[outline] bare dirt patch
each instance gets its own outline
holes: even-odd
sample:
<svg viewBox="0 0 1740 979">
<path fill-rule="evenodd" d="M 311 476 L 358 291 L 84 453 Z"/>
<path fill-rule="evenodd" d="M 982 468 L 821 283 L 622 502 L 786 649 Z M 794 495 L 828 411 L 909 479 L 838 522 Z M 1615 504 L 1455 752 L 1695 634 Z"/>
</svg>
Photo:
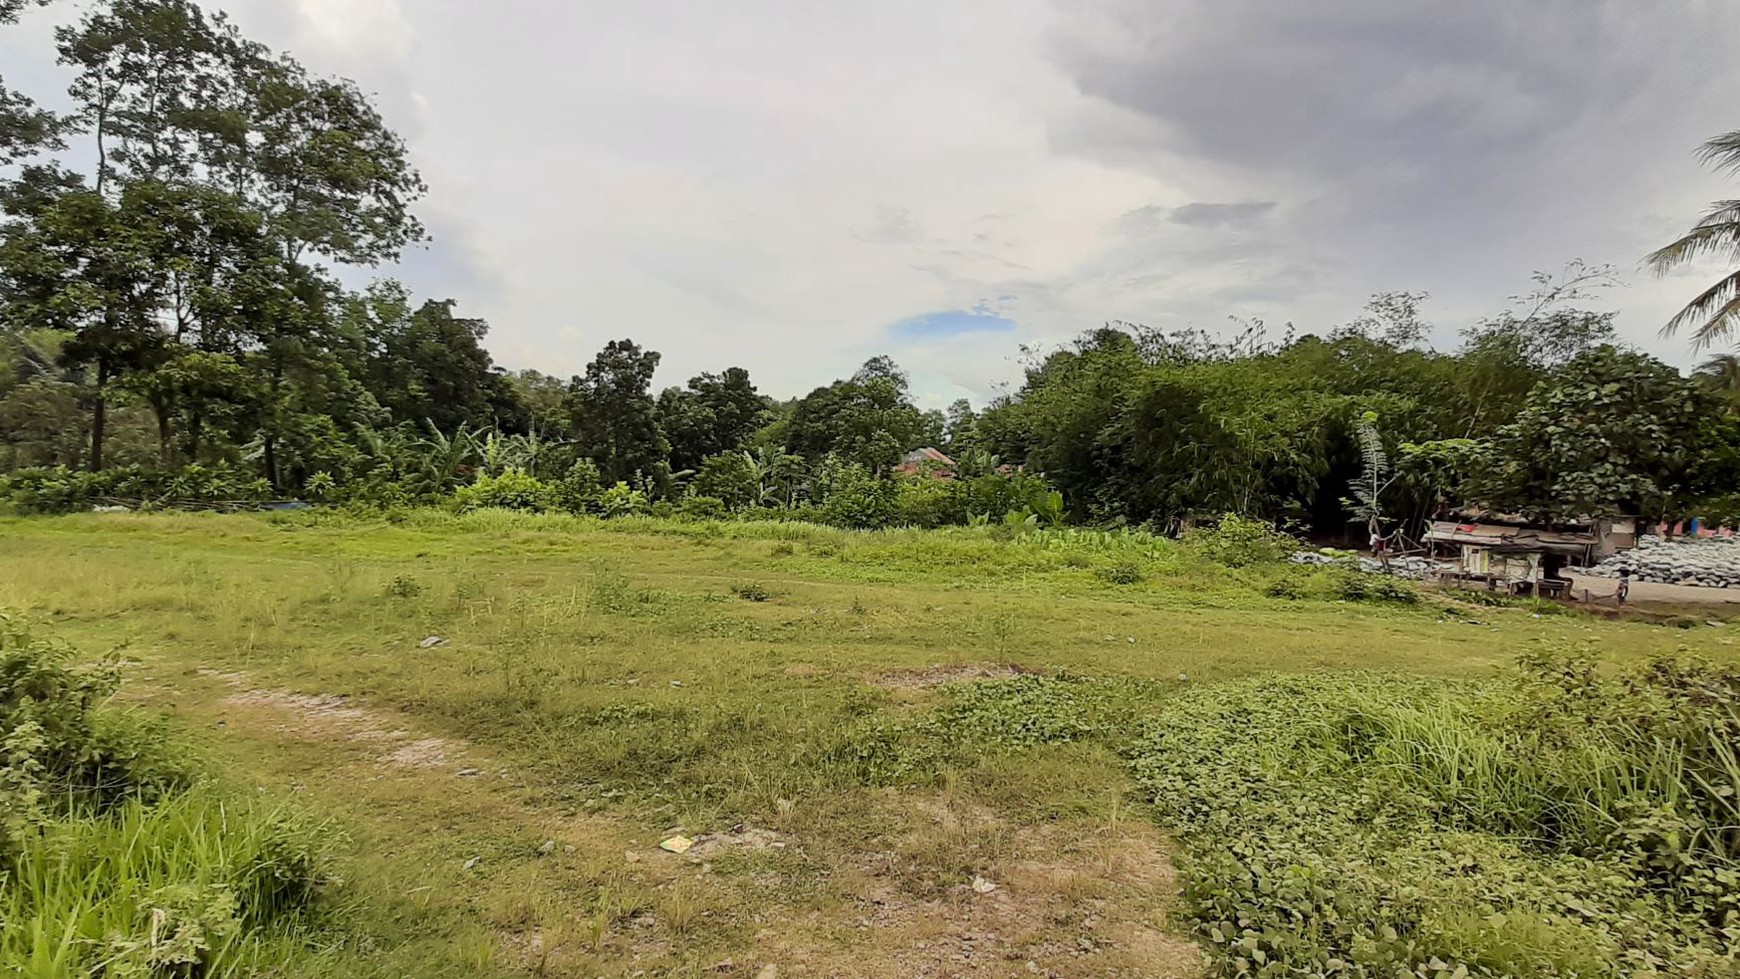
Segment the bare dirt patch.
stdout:
<svg viewBox="0 0 1740 979">
<path fill-rule="evenodd" d="M 993 679 L 1007 679 L 1034 671 L 1015 664 L 959 664 L 955 665 L 937 665 L 925 668 L 895 670 L 876 675 L 870 681 L 873 685 L 896 690 L 923 690 L 956 683 Z"/>
<path fill-rule="evenodd" d="M 379 762 L 387 767 L 432 769 L 444 767 L 464 754 L 464 746 L 449 739 L 417 736 L 405 729 L 406 725 L 385 711 L 355 705 L 348 698 L 331 695 L 310 695 L 277 690 L 253 689 L 232 695 L 221 701 L 224 708 L 274 713 L 280 716 L 271 729 L 304 740 L 342 740 L 379 744 Z M 238 677 L 227 674 L 226 679 L 234 685 Z"/>
</svg>

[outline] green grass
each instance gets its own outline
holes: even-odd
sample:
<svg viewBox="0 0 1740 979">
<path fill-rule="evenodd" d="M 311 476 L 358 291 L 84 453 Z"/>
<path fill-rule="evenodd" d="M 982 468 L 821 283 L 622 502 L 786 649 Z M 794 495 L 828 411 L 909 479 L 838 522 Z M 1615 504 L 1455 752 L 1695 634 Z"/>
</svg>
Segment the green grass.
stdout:
<svg viewBox="0 0 1740 979">
<path fill-rule="evenodd" d="M 322 887 L 320 827 L 204 787 L 173 799 L 150 804 L 134 801 L 104 815 L 58 820 L 30 838 L 9 864 L 11 872 L 0 891 L 0 963 L 11 972 L 40 979 L 89 975 L 171 975 L 177 967 L 210 977 L 258 975 L 263 970 L 301 969 L 313 975 L 318 961 L 304 932 L 306 915 Z"/>
<path fill-rule="evenodd" d="M 1579 662 L 1540 656 L 1522 674 L 1478 683 L 1355 673 L 1249 679 L 1179 696 L 1144 722 L 1144 735 L 1130 750 L 1138 779 L 1162 818 L 1187 844 L 1186 893 L 1201 933 L 1220 954 L 1229 974 L 1378 977 L 1438 973 L 1568 979 L 1649 974 L 1729 976 L 1740 958 L 1740 807 L 1734 800 L 1740 785 L 1740 672 L 1667 661 L 1604 678 Z"/>
<path fill-rule="evenodd" d="M 1041 853 L 1131 837 L 1130 777 L 1116 750 L 1179 694 L 1257 674 L 1358 670 L 1445 678 L 1488 677 L 1520 652 L 1592 642 L 1614 664 L 1685 650 L 1730 657 L 1733 629 L 1680 630 L 1499 608 L 1445 614 L 1446 602 L 1347 601 L 1340 577 L 1259 563 L 1228 569 L 1195 548 L 1136 534 L 966 529 L 861 533 L 798 524 L 716 523 L 413 511 L 372 518 L 329 512 L 260 516 L 172 514 L 0 519 L 0 603 L 42 616 L 78 647 L 129 657 L 130 698 L 173 718 L 221 761 L 230 779 L 313 801 L 357 841 L 337 863 L 357 910 L 338 953 L 357 972 L 417 967 L 427 975 L 697 973 L 720 959 L 746 960 L 772 941 L 852 949 L 870 976 L 882 941 L 846 924 L 879 885 L 873 854 L 904 854 L 890 879 L 924 896 L 973 867 L 990 876 Z M 459 743 L 510 775 L 466 779 L 381 768 L 371 742 L 323 732 L 284 732 L 282 718 L 231 704 L 235 686 L 354 698 L 402 726 Z M 701 878 L 685 864 L 622 860 L 676 826 L 707 833 L 742 824 L 767 828 L 802 844 L 720 857 Z M 1039 674 L 972 684 L 931 684 L 937 666 Z M 1148 896 L 1135 884 L 1100 898 L 1139 912 Z M 939 807 L 991 821 L 973 831 L 932 817 Z M 975 833 L 1024 843 L 986 850 Z M 576 848 L 540 856 L 546 837 Z"/>
</svg>

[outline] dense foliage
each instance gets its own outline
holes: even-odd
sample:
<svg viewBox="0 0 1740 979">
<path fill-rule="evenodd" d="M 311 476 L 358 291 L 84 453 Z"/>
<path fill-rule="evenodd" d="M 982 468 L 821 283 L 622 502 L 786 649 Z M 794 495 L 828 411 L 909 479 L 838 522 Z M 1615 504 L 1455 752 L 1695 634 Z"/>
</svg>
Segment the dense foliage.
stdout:
<svg viewBox="0 0 1740 979">
<path fill-rule="evenodd" d="M 1131 753 L 1138 776 L 1163 820 L 1178 830 L 1188 849 L 1185 890 L 1190 909 L 1228 976 L 1536 976 L 1731 975 L 1740 959 L 1740 752 L 1740 675 L 1731 669 L 1663 659 L 1612 677 L 1573 657 L 1537 656 L 1503 683 L 1479 685 L 1382 676 L 1275 677 L 1183 694 L 1150 719 Z"/>
<path fill-rule="evenodd" d="M 17 975 L 216 976 L 257 974 L 301 953 L 294 930 L 327 885 L 317 828 L 197 781 L 184 756 L 155 726 L 105 706 L 119 679 L 111 665 L 74 668 L 66 647 L 34 635 L 8 613 L 0 612 L 0 970 Z"/>
<path fill-rule="evenodd" d="M 1612 315 L 1575 308 L 1601 282 L 1601 272 L 1574 265 L 1562 277 L 1537 276 L 1537 292 L 1465 333 L 1461 348 L 1448 354 L 1421 345 L 1418 297 L 1377 296 L 1365 317 L 1328 335 L 1268 340 L 1258 326 L 1229 342 L 1120 325 L 1089 332 L 1070 348 L 1032 358 L 1024 385 L 976 420 L 982 442 L 1007 459 L 1019 459 L 1063 490 L 1078 519 L 1180 526 L 1231 511 L 1333 535 L 1370 518 L 1411 524 L 1447 508 L 1478 504 L 1550 519 L 1609 514 L 1678 515 L 1714 507 L 1740 473 L 1732 466 L 1735 414 L 1710 388 L 1640 353 L 1613 347 Z M 1374 478 L 1372 460 L 1383 460 L 1384 478 Z"/>
</svg>

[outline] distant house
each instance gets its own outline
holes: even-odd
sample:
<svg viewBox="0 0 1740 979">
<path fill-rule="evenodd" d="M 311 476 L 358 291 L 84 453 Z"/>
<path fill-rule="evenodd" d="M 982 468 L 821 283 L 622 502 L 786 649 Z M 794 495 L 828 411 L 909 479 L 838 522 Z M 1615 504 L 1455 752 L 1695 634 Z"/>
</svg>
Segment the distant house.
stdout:
<svg viewBox="0 0 1740 979">
<path fill-rule="evenodd" d="M 923 471 L 928 472 L 939 478 L 952 478 L 958 465 L 953 459 L 935 448 L 926 447 L 913 450 L 905 455 L 895 469 L 896 473 L 907 475 L 915 474 Z"/>
</svg>

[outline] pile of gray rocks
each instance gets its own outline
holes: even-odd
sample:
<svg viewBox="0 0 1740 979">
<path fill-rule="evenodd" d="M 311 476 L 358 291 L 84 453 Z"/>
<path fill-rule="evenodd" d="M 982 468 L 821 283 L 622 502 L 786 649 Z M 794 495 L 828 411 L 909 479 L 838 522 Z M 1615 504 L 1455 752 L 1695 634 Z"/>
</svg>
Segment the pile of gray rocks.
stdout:
<svg viewBox="0 0 1740 979">
<path fill-rule="evenodd" d="M 1655 536 L 1641 537 L 1635 548 L 1610 557 L 1586 572 L 1591 575 L 1616 579 L 1621 568 L 1629 568 L 1633 579 L 1638 581 L 1718 588 L 1740 588 L 1740 538 L 1666 538 Z"/>
<path fill-rule="evenodd" d="M 1309 566 L 1340 566 L 1373 573 L 1388 573 L 1395 577 L 1413 580 L 1424 580 L 1436 576 L 1444 566 L 1428 558 L 1416 556 L 1399 556 L 1391 558 L 1387 568 L 1378 559 L 1341 552 L 1315 552 L 1299 551 L 1288 558 L 1290 563 Z"/>
</svg>

